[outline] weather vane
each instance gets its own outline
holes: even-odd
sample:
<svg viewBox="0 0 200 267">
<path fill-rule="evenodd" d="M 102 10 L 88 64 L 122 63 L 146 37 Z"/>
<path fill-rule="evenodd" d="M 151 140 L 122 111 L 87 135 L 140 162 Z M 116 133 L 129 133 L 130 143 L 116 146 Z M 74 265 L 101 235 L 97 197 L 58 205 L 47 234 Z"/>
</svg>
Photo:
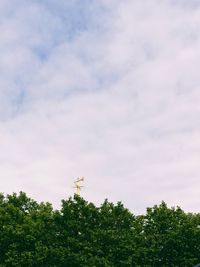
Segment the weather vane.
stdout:
<svg viewBox="0 0 200 267">
<path fill-rule="evenodd" d="M 75 186 L 74 188 L 76 189 L 76 195 L 80 196 L 80 194 L 81 188 L 84 186 L 81 185 L 84 180 L 84 177 L 78 177 L 76 181 L 74 182 Z"/>
</svg>

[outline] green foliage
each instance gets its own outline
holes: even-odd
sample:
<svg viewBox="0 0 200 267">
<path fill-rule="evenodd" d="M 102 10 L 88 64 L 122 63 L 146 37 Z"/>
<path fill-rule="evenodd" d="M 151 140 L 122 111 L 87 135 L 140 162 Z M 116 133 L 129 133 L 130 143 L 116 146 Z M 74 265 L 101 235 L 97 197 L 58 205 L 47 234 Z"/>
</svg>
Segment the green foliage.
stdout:
<svg viewBox="0 0 200 267">
<path fill-rule="evenodd" d="M 39 203 L 27 197 L 25 193 L 20 192 L 19 195 L 15 194 L 5 196 L 0 193 L 0 267 L 39 267 L 62 267 L 66 266 L 85 267 L 116 267 L 120 266 L 151 267 L 191 267 L 200 261 L 200 214 L 188 214 L 179 208 L 170 208 L 163 202 L 158 206 L 148 208 L 146 214 L 141 216 L 135 216 L 119 202 L 116 205 L 105 200 L 101 206 L 97 207 L 93 204 L 86 201 L 77 195 L 67 200 L 63 200 L 61 210 L 54 211 L 50 203 Z"/>
</svg>

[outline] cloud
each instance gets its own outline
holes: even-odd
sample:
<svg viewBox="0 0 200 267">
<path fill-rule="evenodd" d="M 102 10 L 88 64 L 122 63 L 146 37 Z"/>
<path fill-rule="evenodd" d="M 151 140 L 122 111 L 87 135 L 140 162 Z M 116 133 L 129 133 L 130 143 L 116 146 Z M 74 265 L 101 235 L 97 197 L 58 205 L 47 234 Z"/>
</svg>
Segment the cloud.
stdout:
<svg viewBox="0 0 200 267">
<path fill-rule="evenodd" d="M 171 205 L 179 205 L 188 211 L 198 211 L 199 205 L 198 193 L 200 168 L 198 163 L 200 155 L 199 126 L 200 101 L 199 80 L 199 50 L 200 40 L 198 34 L 200 8 L 196 1 L 190 1 L 190 5 L 184 1 L 150 1 L 86 1 L 84 7 L 82 1 L 15 1 L 13 5 L 3 0 L 0 5 L 0 13 L 2 17 L 0 43 L 0 71 L 0 140 L 1 150 L 0 154 L 1 190 L 6 193 L 23 190 L 38 200 L 51 201 L 57 208 L 60 200 L 74 194 L 73 182 L 79 174 L 87 177 L 82 195 L 89 200 L 100 204 L 106 197 L 113 201 L 122 201 L 134 212 L 143 212 L 146 207 L 165 200 Z"/>
</svg>

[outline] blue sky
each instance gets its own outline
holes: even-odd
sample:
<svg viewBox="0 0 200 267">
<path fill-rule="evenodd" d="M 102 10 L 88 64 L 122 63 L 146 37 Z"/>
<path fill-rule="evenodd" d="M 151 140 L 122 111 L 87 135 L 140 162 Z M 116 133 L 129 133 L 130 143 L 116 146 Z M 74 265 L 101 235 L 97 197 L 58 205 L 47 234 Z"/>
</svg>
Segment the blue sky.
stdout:
<svg viewBox="0 0 200 267">
<path fill-rule="evenodd" d="M 200 163 L 200 128 L 199 123 L 200 103 L 199 74 L 200 39 L 198 30 L 200 26 L 200 7 L 197 1 L 143 1 L 139 0 L 63 1 L 46 0 L 40 1 L 0 1 L 0 142 L 1 146 L 0 157 L 1 191 L 7 193 L 23 190 L 38 201 L 51 201 L 57 208 L 61 199 L 73 195 L 73 181 L 80 175 L 86 177 L 85 187 L 82 193 L 85 198 L 98 204 L 106 198 L 114 202 L 121 201 L 134 212 L 144 212 L 145 208 L 164 200 L 171 205 L 179 205 L 188 211 L 199 211 Z"/>
</svg>

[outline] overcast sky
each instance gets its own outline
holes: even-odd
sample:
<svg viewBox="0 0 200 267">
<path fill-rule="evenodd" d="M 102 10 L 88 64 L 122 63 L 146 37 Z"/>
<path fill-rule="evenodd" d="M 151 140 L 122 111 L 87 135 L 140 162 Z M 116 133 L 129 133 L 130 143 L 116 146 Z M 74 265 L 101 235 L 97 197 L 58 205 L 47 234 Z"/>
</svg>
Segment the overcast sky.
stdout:
<svg viewBox="0 0 200 267">
<path fill-rule="evenodd" d="M 50 201 L 58 208 L 61 199 L 70 197 L 74 194 L 73 182 L 79 176 L 86 176 L 85 185 L 81 195 L 99 205 L 106 198 L 113 202 L 121 201 L 134 213 L 143 213 L 146 207 L 165 201 L 170 205 L 180 205 L 185 211 L 200 211 L 200 2 L 196 0 L 78 0 L 0 0 L 0 7 L 0 178 L 0 191 L 6 193 L 25 191 L 32 197 L 39 201 Z"/>
</svg>

